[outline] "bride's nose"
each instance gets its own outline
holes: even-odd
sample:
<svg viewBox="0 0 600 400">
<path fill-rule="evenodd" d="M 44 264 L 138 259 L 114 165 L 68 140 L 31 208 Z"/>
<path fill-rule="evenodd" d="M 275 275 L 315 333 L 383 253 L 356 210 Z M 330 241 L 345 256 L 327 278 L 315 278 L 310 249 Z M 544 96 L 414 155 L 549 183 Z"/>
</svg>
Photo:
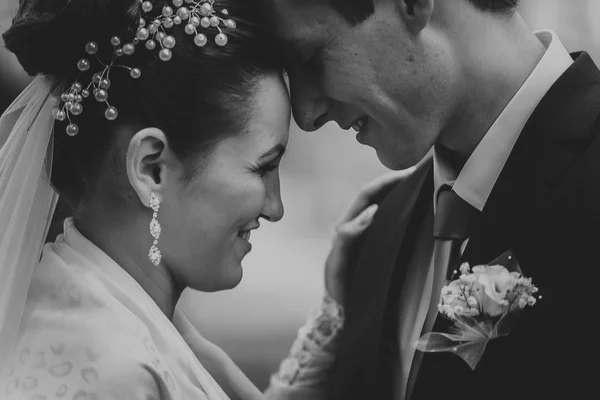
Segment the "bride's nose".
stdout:
<svg viewBox="0 0 600 400">
<path fill-rule="evenodd" d="M 284 214 L 284 206 L 282 202 L 280 190 L 279 178 L 267 184 L 266 198 L 264 207 L 262 211 L 261 217 L 267 220 L 272 222 L 276 222 L 282 219 Z"/>
</svg>

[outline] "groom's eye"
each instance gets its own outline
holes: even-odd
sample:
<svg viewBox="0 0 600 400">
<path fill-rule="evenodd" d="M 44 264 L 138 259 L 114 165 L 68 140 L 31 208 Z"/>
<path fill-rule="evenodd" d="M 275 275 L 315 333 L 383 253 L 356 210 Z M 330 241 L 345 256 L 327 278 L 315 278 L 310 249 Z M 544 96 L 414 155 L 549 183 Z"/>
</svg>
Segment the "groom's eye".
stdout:
<svg viewBox="0 0 600 400">
<path fill-rule="evenodd" d="M 322 44 L 313 48 L 311 52 L 308 52 L 308 56 L 303 58 L 305 60 L 304 63 L 307 67 L 316 68 L 322 66 L 323 57 L 323 51 L 325 47 L 325 43 Z"/>
<path fill-rule="evenodd" d="M 302 45 L 292 45 L 285 53 L 285 65 L 287 70 L 292 69 L 298 66 L 309 67 L 314 68 L 320 66 L 321 58 L 321 52 L 322 48 L 321 46 L 317 46 L 312 49 L 303 43 Z"/>
<path fill-rule="evenodd" d="M 311 68 L 319 68 L 323 66 L 323 62 L 325 57 L 325 52 L 330 46 L 334 39 L 334 37 L 330 37 L 329 39 L 324 41 L 313 49 L 311 54 L 305 64 Z"/>
<path fill-rule="evenodd" d="M 321 57 L 322 53 L 320 48 L 319 47 L 305 63 L 308 66 L 312 68 L 317 68 L 321 66 L 322 64 L 322 59 Z"/>
</svg>

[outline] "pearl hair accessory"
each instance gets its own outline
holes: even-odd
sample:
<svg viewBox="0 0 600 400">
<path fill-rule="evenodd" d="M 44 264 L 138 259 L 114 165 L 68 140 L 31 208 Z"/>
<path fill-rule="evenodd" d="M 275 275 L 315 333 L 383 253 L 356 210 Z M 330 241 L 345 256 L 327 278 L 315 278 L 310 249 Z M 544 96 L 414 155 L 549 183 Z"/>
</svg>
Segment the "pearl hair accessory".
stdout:
<svg viewBox="0 0 600 400">
<path fill-rule="evenodd" d="M 111 68 L 120 68 L 128 70 L 132 79 L 139 79 L 142 74 L 140 68 L 116 64 L 117 59 L 123 56 L 131 56 L 140 42 L 145 42 L 145 48 L 151 51 L 160 46 L 159 57 L 162 61 L 169 61 L 172 57 L 172 49 L 176 44 L 176 39 L 166 33 L 175 25 L 185 24 L 185 32 L 189 35 L 194 35 L 194 42 L 197 47 L 204 47 L 208 41 L 207 35 L 198 31 L 199 27 L 206 29 L 215 28 L 219 32 L 214 39 L 215 44 L 221 47 L 227 44 L 228 38 L 221 28 L 236 29 L 236 24 L 234 20 L 227 18 L 229 14 L 226 9 L 221 9 L 218 13 L 214 8 L 215 0 L 172 0 L 173 7 L 165 4 L 159 16 L 151 17 L 150 14 L 154 8 L 153 0 L 139 0 L 143 16 L 139 19 L 136 35 L 133 40 L 122 45 L 121 37 L 116 36 L 112 37 L 110 42 L 114 49 L 112 58 L 109 63 L 104 63 L 97 55 L 99 47 L 96 42 L 90 41 L 85 46 L 85 51 L 89 56 L 93 56 L 103 68 L 102 71 L 94 74 L 90 83 L 85 85 L 79 82 L 79 77 L 60 97 L 51 99 L 55 108 L 52 115 L 55 119 L 60 121 L 69 120 L 66 131 L 69 136 L 78 135 L 79 127 L 71 121 L 71 116 L 79 116 L 83 111 L 82 100 L 93 94 L 96 101 L 106 104 L 105 117 L 111 121 L 118 117 L 118 109 L 108 103 L 108 90 L 111 85 L 110 76 Z M 91 64 L 87 58 L 83 58 L 78 61 L 77 65 L 80 75 L 89 71 Z"/>
<path fill-rule="evenodd" d="M 199 27 L 206 28 L 216 28 L 218 32 L 214 40 L 217 46 L 226 46 L 228 38 L 221 28 L 236 29 L 236 22 L 230 18 L 224 19 L 229 15 L 227 9 L 221 9 L 219 14 L 214 8 L 215 0 L 172 0 L 174 8 L 170 6 L 164 6 L 160 16 L 147 23 L 144 17 L 140 19 L 136 37 L 140 41 L 145 41 L 146 49 L 153 50 L 160 46 L 159 58 L 164 61 L 169 61 L 172 56 L 171 50 L 176 44 L 175 38 L 165 32 L 175 25 L 185 24 L 185 33 L 194 36 L 194 43 L 199 47 L 206 46 L 208 39 L 205 34 L 198 31 Z M 146 14 L 152 11 L 154 6 L 150 0 L 140 0 L 142 4 L 142 9 Z"/>
<path fill-rule="evenodd" d="M 118 110 L 108 103 L 108 90 L 111 85 L 110 76 L 111 68 L 121 68 L 129 70 L 130 76 L 134 79 L 140 78 L 142 71 L 138 68 L 133 68 L 123 65 L 118 65 L 114 62 L 124 54 L 129 55 L 133 54 L 133 45 L 125 44 L 121 49 L 121 39 L 115 36 L 111 39 L 111 43 L 114 48 L 111 61 L 107 64 L 103 63 L 97 54 L 99 48 L 97 42 L 88 42 L 85 47 L 85 50 L 88 55 L 95 57 L 98 62 L 103 67 L 102 71 L 94 74 L 90 83 L 85 86 L 78 81 L 74 83 L 62 94 L 60 98 L 53 98 L 52 101 L 56 107 L 53 111 L 53 117 L 59 121 L 70 120 L 66 128 L 66 133 L 70 136 L 78 135 L 79 127 L 71 121 L 71 115 L 77 116 L 83 112 L 83 107 L 81 103 L 83 99 L 93 95 L 96 101 L 106 104 L 105 117 L 109 120 L 115 120 L 118 116 Z M 78 61 L 77 66 L 81 74 L 89 70 L 91 63 L 87 58 L 83 58 Z"/>
</svg>

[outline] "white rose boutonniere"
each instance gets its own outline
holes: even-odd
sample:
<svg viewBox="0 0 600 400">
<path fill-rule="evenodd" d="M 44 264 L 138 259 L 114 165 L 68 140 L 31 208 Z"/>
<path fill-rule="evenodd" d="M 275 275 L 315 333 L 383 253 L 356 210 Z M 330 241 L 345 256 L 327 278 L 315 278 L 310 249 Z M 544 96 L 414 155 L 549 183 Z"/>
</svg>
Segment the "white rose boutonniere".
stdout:
<svg viewBox="0 0 600 400">
<path fill-rule="evenodd" d="M 531 279 L 523 276 L 511 252 L 507 252 L 488 265 L 480 265 L 471 268 L 467 263 L 460 266 L 460 276 L 442 288 L 438 309 L 441 314 L 455 323 L 450 333 L 431 332 L 422 336 L 416 346 L 418 350 L 426 352 L 438 352 L 447 351 L 452 352 L 463 358 L 471 368 L 475 369 L 483 354 L 489 340 L 508 335 L 524 307 L 535 305 L 540 296 L 534 297 L 538 290 L 532 283 Z M 512 271 L 503 265 L 511 266 Z"/>
</svg>

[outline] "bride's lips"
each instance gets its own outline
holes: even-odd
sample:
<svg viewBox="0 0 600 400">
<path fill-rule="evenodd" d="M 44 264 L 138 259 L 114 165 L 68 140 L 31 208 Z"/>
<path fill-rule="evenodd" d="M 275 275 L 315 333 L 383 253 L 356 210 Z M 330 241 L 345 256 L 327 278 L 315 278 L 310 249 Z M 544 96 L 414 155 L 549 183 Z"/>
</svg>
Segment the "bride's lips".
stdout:
<svg viewBox="0 0 600 400">
<path fill-rule="evenodd" d="M 252 244 L 250 243 L 251 231 L 259 228 L 260 224 L 256 224 L 252 226 L 244 229 L 239 230 L 237 236 L 246 247 L 248 247 L 249 251 L 252 249 Z"/>
<path fill-rule="evenodd" d="M 238 237 L 246 241 L 249 241 L 251 235 L 251 231 L 249 230 L 238 231 Z"/>
<path fill-rule="evenodd" d="M 252 249 L 252 245 L 247 239 L 243 237 L 238 234 L 237 238 L 240 243 L 245 247 L 247 248 L 247 252 L 250 252 Z M 249 232 L 248 234 L 248 239 L 249 237 Z"/>
</svg>

